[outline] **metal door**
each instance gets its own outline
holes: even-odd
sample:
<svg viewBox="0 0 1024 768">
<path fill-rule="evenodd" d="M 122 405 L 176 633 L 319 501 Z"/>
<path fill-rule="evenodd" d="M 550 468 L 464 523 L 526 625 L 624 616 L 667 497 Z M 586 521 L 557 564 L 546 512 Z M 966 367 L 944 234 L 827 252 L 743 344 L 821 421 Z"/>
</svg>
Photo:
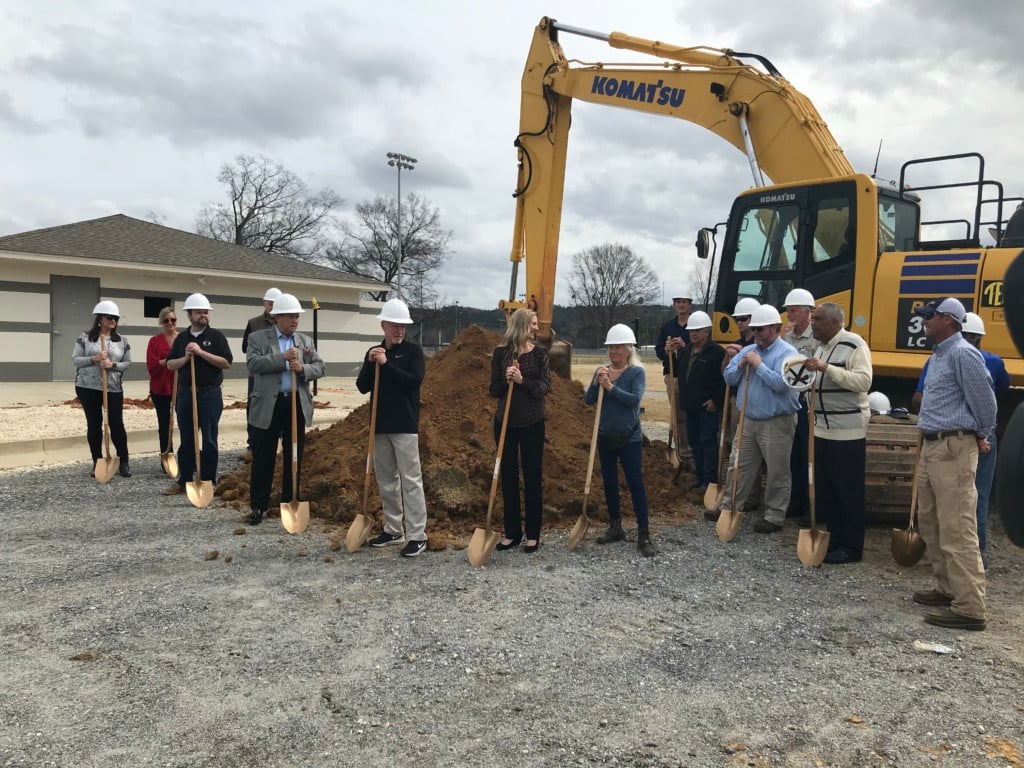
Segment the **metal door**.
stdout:
<svg viewBox="0 0 1024 768">
<path fill-rule="evenodd" d="M 51 275 L 50 293 L 51 307 L 51 360 L 53 381 L 74 381 L 76 372 L 71 357 L 75 341 L 81 333 L 91 327 L 93 320 L 92 310 L 100 297 L 100 280 L 97 278 Z"/>
</svg>

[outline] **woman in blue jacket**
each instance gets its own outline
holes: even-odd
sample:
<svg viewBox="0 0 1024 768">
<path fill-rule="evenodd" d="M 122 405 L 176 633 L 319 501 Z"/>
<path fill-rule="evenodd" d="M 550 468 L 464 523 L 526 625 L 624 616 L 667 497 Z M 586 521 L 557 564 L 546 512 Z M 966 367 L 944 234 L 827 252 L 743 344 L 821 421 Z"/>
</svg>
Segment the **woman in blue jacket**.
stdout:
<svg viewBox="0 0 1024 768">
<path fill-rule="evenodd" d="M 608 349 L 609 365 L 598 368 L 585 394 L 587 404 L 597 403 L 599 386 L 604 392 L 598 434 L 598 452 L 609 519 L 609 529 L 595 540 L 602 544 L 625 540 L 621 522 L 618 469 L 621 462 L 637 521 L 637 543 L 640 554 L 648 558 L 657 553 L 649 536 L 647 495 L 642 473 L 642 432 L 639 419 L 640 405 L 646 386 L 645 370 L 637 355 L 635 334 L 626 324 L 615 324 L 608 332 L 605 343 Z"/>
</svg>

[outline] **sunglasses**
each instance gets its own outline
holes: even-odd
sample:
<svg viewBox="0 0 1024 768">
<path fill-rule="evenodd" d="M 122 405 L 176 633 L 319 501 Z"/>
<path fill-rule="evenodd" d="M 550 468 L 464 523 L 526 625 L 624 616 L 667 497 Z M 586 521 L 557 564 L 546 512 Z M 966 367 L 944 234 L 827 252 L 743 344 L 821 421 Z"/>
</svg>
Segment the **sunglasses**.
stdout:
<svg viewBox="0 0 1024 768">
<path fill-rule="evenodd" d="M 177 320 L 176 318 L 172 318 L 168 317 L 168 318 L 163 319 L 162 324 L 176 324 Z"/>
<path fill-rule="evenodd" d="M 748 315 L 746 316 L 734 316 L 734 319 L 737 323 L 742 322 L 749 322 L 751 318 L 752 317 Z"/>
<path fill-rule="evenodd" d="M 107 314 L 102 316 L 109 321 L 115 322 L 119 321 L 119 317 L 115 315 L 111 315 Z"/>
<path fill-rule="evenodd" d="M 751 330 L 756 334 L 762 332 L 772 327 L 773 326 L 761 326 L 757 327 L 753 327 Z"/>
</svg>

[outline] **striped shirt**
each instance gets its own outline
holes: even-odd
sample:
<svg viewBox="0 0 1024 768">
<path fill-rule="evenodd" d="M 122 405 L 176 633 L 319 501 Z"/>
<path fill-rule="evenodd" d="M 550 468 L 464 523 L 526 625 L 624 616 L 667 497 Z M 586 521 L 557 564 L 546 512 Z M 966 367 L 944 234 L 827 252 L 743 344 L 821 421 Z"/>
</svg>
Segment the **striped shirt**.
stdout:
<svg viewBox="0 0 1024 768">
<path fill-rule="evenodd" d="M 977 431 L 982 437 L 991 438 L 995 430 L 997 407 L 990 376 L 980 352 L 958 333 L 934 345 L 926 378 L 918 423 L 918 427 L 925 433 L 963 429 Z"/>
</svg>

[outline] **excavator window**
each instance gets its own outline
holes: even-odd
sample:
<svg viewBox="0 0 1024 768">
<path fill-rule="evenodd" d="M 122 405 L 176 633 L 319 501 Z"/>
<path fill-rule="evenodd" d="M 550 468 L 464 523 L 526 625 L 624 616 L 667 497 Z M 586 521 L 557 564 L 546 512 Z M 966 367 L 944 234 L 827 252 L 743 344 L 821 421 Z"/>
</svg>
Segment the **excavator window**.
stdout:
<svg viewBox="0 0 1024 768">
<path fill-rule="evenodd" d="M 852 225 L 848 200 L 844 198 L 823 199 L 818 210 L 813 236 L 811 257 L 814 264 L 820 264 L 835 259 L 852 258 L 855 252 L 855 227 Z"/>
<path fill-rule="evenodd" d="M 752 207 L 746 210 L 740 224 L 733 269 L 738 272 L 787 270 L 792 269 L 795 261 L 797 241 L 797 225 L 799 221 L 799 207 L 795 205 Z"/>
</svg>

